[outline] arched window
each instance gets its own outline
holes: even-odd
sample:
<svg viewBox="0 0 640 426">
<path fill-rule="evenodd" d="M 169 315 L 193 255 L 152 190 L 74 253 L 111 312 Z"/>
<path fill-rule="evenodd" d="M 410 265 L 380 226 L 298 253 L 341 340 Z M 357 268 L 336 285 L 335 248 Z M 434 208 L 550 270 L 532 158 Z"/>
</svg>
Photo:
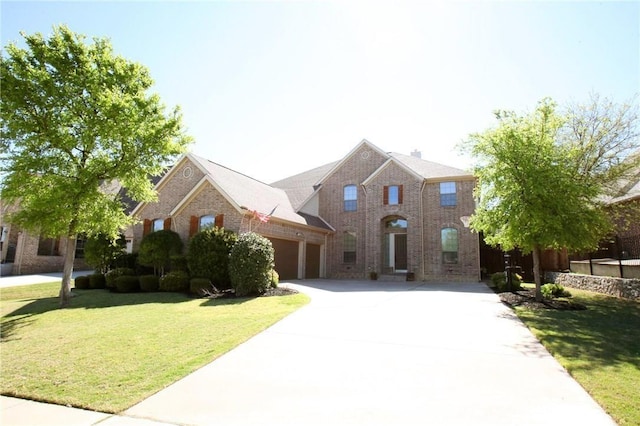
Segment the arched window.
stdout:
<svg viewBox="0 0 640 426">
<path fill-rule="evenodd" d="M 344 188 L 344 211 L 357 211 L 357 185 L 345 185 Z"/>
<path fill-rule="evenodd" d="M 199 230 L 202 230 L 209 227 L 213 227 L 214 226 L 214 222 L 215 220 L 214 215 L 204 215 L 199 218 Z"/>
<path fill-rule="evenodd" d="M 458 248 L 459 244 L 458 239 L 458 233 L 457 229 L 453 228 L 443 228 L 441 231 L 442 257 L 444 264 L 458 264 Z"/>
</svg>

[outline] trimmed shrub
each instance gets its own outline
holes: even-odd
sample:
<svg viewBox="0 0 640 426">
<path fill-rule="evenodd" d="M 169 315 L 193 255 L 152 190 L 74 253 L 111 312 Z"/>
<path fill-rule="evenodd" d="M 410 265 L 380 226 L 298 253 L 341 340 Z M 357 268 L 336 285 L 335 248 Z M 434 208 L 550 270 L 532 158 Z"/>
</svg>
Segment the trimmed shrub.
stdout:
<svg viewBox="0 0 640 426">
<path fill-rule="evenodd" d="M 194 235 L 189 242 L 187 257 L 189 270 L 192 276 L 208 278 L 215 287 L 222 290 L 231 288 L 228 265 L 230 252 L 237 240 L 237 235 L 231 231 L 222 228 L 215 227 L 208 228 Z"/>
<path fill-rule="evenodd" d="M 260 295 L 264 293 L 271 287 L 272 281 L 272 276 L 271 272 L 274 267 L 274 250 L 271 242 L 266 238 L 254 233 L 245 233 L 240 236 L 230 252 L 229 267 L 229 271 L 231 282 L 237 296 Z"/>
<path fill-rule="evenodd" d="M 77 289 L 89 289 L 90 287 L 90 277 L 88 276 L 79 276 L 74 279 L 74 287 Z"/>
<path fill-rule="evenodd" d="M 565 289 L 562 285 L 554 283 L 548 283 L 541 286 L 541 291 L 544 298 L 548 299 L 562 297 L 571 297 L 571 293 Z"/>
<path fill-rule="evenodd" d="M 279 275 L 275 269 L 272 269 L 270 272 L 271 287 L 276 289 L 279 283 Z"/>
<path fill-rule="evenodd" d="M 118 277 L 127 275 L 132 276 L 136 275 L 134 270 L 130 268 L 117 268 L 107 272 L 104 276 L 106 280 L 106 286 L 108 289 L 115 290 L 116 288 L 116 284 L 115 282 Z"/>
<path fill-rule="evenodd" d="M 183 243 L 180 237 L 176 232 L 169 230 L 159 230 L 146 235 L 141 241 L 138 256 L 138 261 L 141 265 L 154 267 L 154 273 L 163 275 L 166 268 L 170 266 L 171 255 L 181 255 L 183 248 Z"/>
<path fill-rule="evenodd" d="M 504 272 L 497 272 L 491 275 L 491 280 L 494 286 L 498 292 L 503 292 L 508 291 L 507 286 L 506 276 Z M 512 291 L 516 291 L 521 289 L 521 276 L 517 274 L 512 274 Z"/>
<path fill-rule="evenodd" d="M 126 242 L 122 235 L 118 239 L 114 240 L 103 234 L 98 234 L 87 239 L 84 248 L 84 254 L 86 263 L 95 268 L 96 272 L 105 273 L 109 270 L 110 265 L 114 263 L 116 259 L 124 253 Z"/>
<path fill-rule="evenodd" d="M 139 281 L 140 289 L 145 292 L 155 292 L 159 290 L 159 277 L 155 275 L 143 275 L 139 277 Z"/>
<path fill-rule="evenodd" d="M 159 290 L 169 292 L 185 292 L 189 290 L 189 276 L 187 272 L 181 271 L 175 271 L 166 274 L 160 278 L 159 283 Z"/>
<path fill-rule="evenodd" d="M 94 289 L 104 289 L 106 286 L 106 279 L 105 275 L 97 273 L 89 275 L 89 288 Z"/>
<path fill-rule="evenodd" d="M 140 290 L 139 281 L 138 276 L 128 275 L 118 276 L 115 280 L 115 287 L 117 292 L 124 293 L 136 292 Z"/>
<path fill-rule="evenodd" d="M 190 293 L 201 297 L 209 294 L 210 293 L 214 292 L 214 288 L 209 279 L 205 278 L 192 278 L 190 281 Z"/>
<path fill-rule="evenodd" d="M 170 270 L 173 271 L 181 271 L 188 272 L 187 258 L 183 255 L 172 255 L 170 258 Z"/>
</svg>

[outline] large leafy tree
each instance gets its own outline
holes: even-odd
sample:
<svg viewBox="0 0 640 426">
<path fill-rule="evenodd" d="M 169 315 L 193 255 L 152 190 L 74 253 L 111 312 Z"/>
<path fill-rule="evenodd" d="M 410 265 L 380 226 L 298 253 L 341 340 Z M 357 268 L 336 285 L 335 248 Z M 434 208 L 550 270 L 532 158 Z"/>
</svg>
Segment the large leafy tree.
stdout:
<svg viewBox="0 0 640 426">
<path fill-rule="evenodd" d="M 611 217 L 604 208 L 605 197 L 617 181 L 627 175 L 638 163 L 631 153 L 638 148 L 636 125 L 637 116 L 629 106 L 601 108 L 599 99 L 593 98 L 592 104 L 585 106 L 573 106 L 564 113 L 559 112 L 555 103 L 548 99 L 541 101 L 532 113 L 523 115 L 502 111 L 496 112 L 497 126 L 484 132 L 471 135 L 464 146 L 476 160 L 475 172 L 478 179 L 476 192 L 479 202 L 471 221 L 471 228 L 483 232 L 488 243 L 509 250 L 517 247 L 527 253 L 532 251 L 537 298 L 542 300 L 540 255 L 543 250 L 566 248 L 571 251 L 593 249 L 613 228 Z"/>
<path fill-rule="evenodd" d="M 117 192 L 108 190 L 114 183 L 126 188 L 128 195 L 137 202 L 154 200 L 155 194 L 148 177 L 163 172 L 168 162 L 184 151 L 190 140 L 183 132 L 179 108 L 167 113 L 158 96 L 149 92 L 153 82 L 146 67 L 115 55 L 108 39 L 94 38 L 91 42 L 61 25 L 47 38 L 40 34 L 27 35 L 23 33 L 25 49 L 11 43 L 2 51 L 0 67 L 0 112 L 2 131 L 0 162 L 2 197 L 8 202 L 19 204 L 20 210 L 9 218 L 14 223 L 45 236 L 65 238 L 67 247 L 64 262 L 64 271 L 60 294 L 60 303 L 63 307 L 70 301 L 70 285 L 77 235 L 107 235 L 115 239 L 120 231 L 133 220 L 125 214 Z"/>
</svg>

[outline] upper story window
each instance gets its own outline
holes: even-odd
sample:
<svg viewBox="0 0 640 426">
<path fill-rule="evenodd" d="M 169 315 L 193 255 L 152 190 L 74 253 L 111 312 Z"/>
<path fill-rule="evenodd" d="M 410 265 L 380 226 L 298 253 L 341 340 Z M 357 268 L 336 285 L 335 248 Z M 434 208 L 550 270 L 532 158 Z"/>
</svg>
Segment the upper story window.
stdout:
<svg viewBox="0 0 640 426">
<path fill-rule="evenodd" d="M 357 185 L 346 185 L 344 188 L 344 211 L 348 212 L 349 211 L 357 211 Z"/>
<path fill-rule="evenodd" d="M 458 248 L 459 244 L 458 239 L 458 233 L 457 229 L 453 228 L 443 228 L 441 231 L 442 257 L 444 264 L 458 264 Z"/>
<path fill-rule="evenodd" d="M 208 227 L 213 227 L 215 219 L 214 220 L 214 215 L 204 215 L 199 218 L 199 222 L 198 227 L 199 230 L 202 230 Z"/>
<path fill-rule="evenodd" d="M 38 256 L 60 256 L 59 248 L 60 242 L 59 238 L 48 238 L 41 235 L 39 238 L 37 253 Z"/>
<path fill-rule="evenodd" d="M 440 182 L 440 206 L 457 206 L 456 186 L 456 182 Z"/>
<path fill-rule="evenodd" d="M 383 205 L 399 205 L 403 203 L 403 185 L 392 185 L 390 186 L 384 186 L 383 191 Z"/>
</svg>

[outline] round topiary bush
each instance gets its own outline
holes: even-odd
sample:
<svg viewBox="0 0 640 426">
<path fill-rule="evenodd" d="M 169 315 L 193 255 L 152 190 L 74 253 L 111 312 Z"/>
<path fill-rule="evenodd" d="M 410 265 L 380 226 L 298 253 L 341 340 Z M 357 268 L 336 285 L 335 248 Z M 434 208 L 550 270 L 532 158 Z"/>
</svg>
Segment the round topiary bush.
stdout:
<svg viewBox="0 0 640 426">
<path fill-rule="evenodd" d="M 160 278 L 159 285 L 159 290 L 169 292 L 185 292 L 189 290 L 189 276 L 187 272 L 181 271 L 175 271 L 166 274 Z"/>
<path fill-rule="evenodd" d="M 140 290 L 139 281 L 138 276 L 126 275 L 116 277 L 115 282 L 115 287 L 117 292 L 124 293 L 136 292 Z"/>
<path fill-rule="evenodd" d="M 98 273 L 94 274 L 89 275 L 89 288 L 94 289 L 104 289 L 106 286 L 106 279 L 105 275 Z"/>
<path fill-rule="evenodd" d="M 213 286 L 208 278 L 192 278 L 190 281 L 190 293 L 202 297 L 214 292 Z"/>
<path fill-rule="evenodd" d="M 155 292 L 159 290 L 159 277 L 155 275 L 143 275 L 139 277 L 139 281 L 140 289 L 145 292 Z"/>
<path fill-rule="evenodd" d="M 74 287 L 77 289 L 89 289 L 90 287 L 90 280 L 89 276 L 79 276 L 74 279 Z"/>
<path fill-rule="evenodd" d="M 169 230 L 159 230 L 146 235 L 141 241 L 138 256 L 138 261 L 141 265 L 154 267 L 155 272 L 163 276 L 165 268 L 170 266 L 171 257 L 182 253 L 183 247 L 183 243 L 180 237 L 176 232 Z"/>
<path fill-rule="evenodd" d="M 272 276 L 271 272 L 274 267 L 274 250 L 271 242 L 266 238 L 254 233 L 245 233 L 240 236 L 230 252 L 229 265 L 229 271 L 231 282 L 237 296 L 258 295 L 265 293 L 270 287 L 272 282 Z"/>
<path fill-rule="evenodd" d="M 208 228 L 194 235 L 189 242 L 187 254 L 188 266 L 192 276 L 208 278 L 215 287 L 222 290 L 231 288 L 228 265 L 230 252 L 237 240 L 237 235 L 231 231 L 221 228 L 215 227 L 213 228 Z"/>
<path fill-rule="evenodd" d="M 104 277 L 106 281 L 106 288 L 112 290 L 116 290 L 116 284 L 115 282 L 118 277 L 127 275 L 132 276 L 136 275 L 134 270 L 131 268 L 116 268 L 106 273 Z"/>
</svg>

